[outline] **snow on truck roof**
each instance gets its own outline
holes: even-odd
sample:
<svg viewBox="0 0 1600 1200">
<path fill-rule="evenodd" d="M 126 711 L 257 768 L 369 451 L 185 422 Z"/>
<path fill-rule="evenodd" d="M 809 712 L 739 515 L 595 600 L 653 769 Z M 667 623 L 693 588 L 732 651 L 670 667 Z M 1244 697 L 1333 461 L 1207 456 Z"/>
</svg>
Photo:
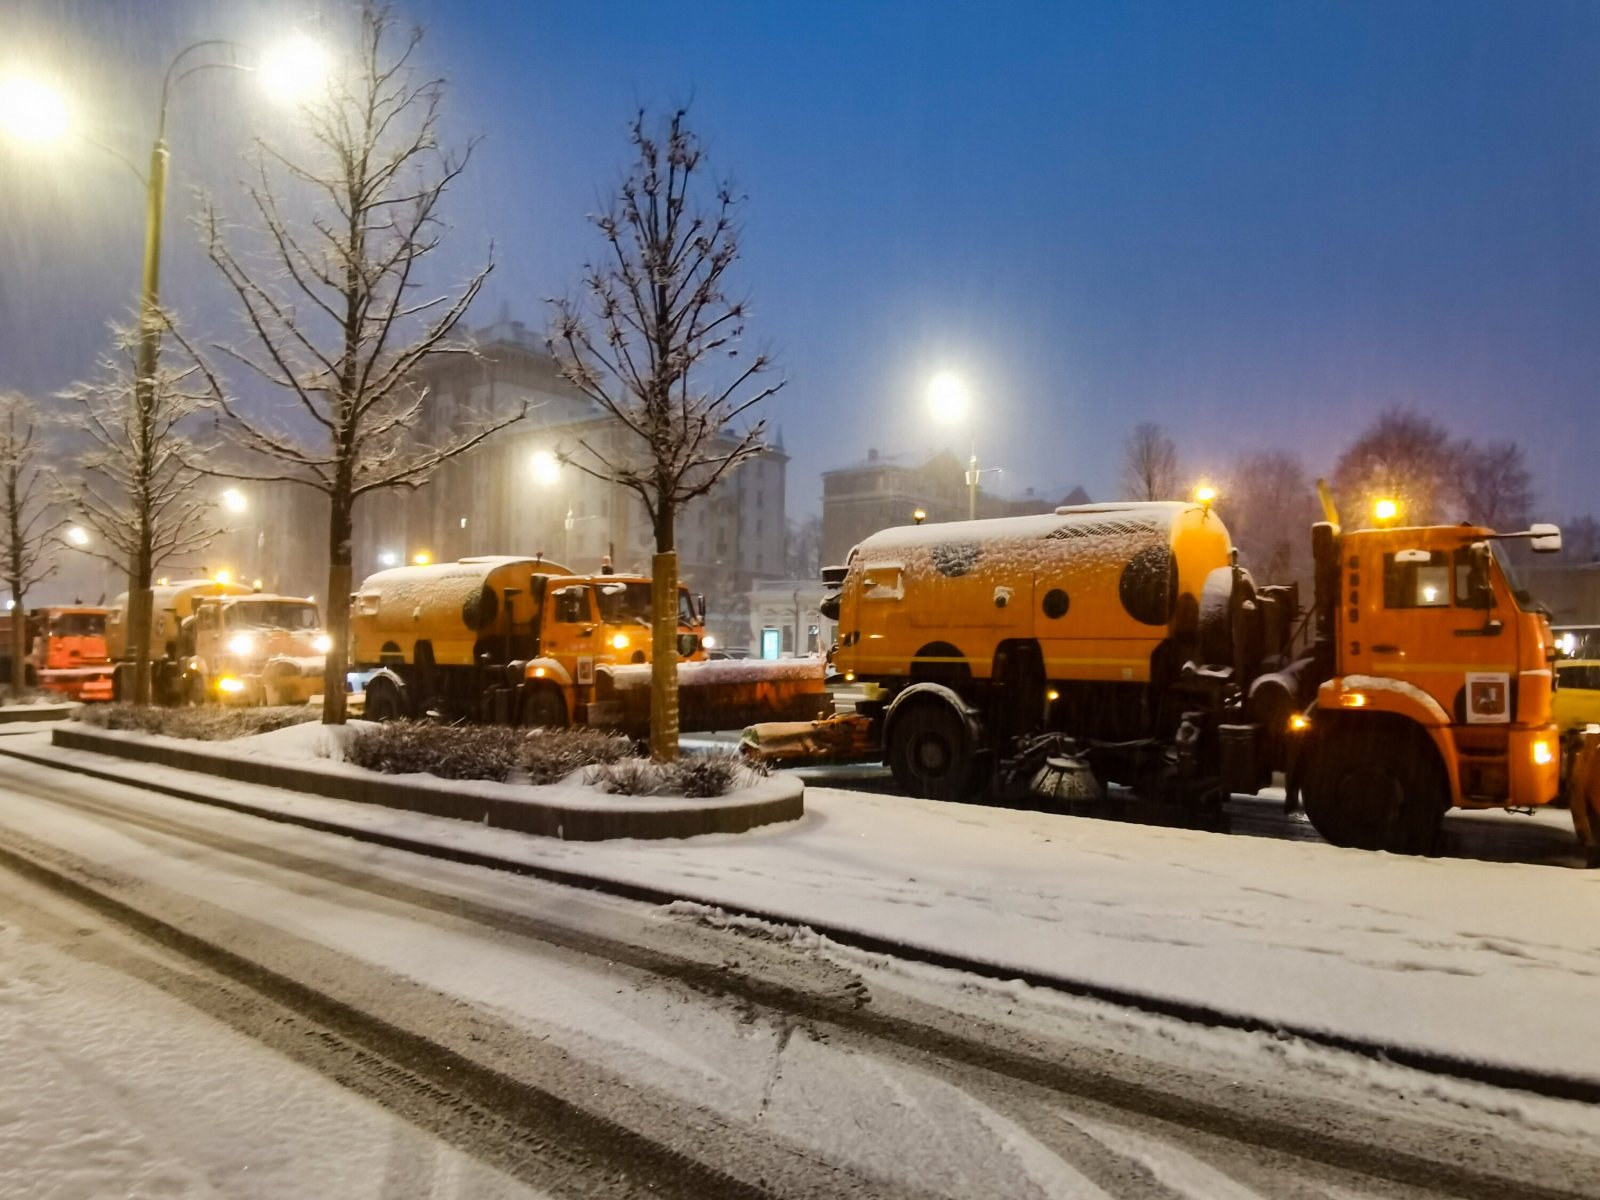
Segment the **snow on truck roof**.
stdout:
<svg viewBox="0 0 1600 1200">
<path fill-rule="evenodd" d="M 1166 534 L 1183 513 L 1204 511 L 1200 504 L 1177 502 L 1109 503 L 1058 507 L 1053 513 L 893 527 L 868 536 L 855 549 L 863 555 L 890 550 L 924 549 L 956 541 L 982 542 L 1003 539 L 1021 541 L 1070 538 L 1102 535 Z"/>
</svg>

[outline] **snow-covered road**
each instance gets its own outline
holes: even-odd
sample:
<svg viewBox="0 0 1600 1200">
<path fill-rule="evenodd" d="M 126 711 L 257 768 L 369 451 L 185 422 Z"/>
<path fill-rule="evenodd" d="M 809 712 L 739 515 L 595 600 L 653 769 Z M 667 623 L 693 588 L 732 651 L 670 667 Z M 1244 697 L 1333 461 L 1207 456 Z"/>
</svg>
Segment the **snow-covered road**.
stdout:
<svg viewBox="0 0 1600 1200">
<path fill-rule="evenodd" d="M 5 1091 L 5 1165 L 31 1194 L 484 1196 L 576 1184 L 622 1195 L 643 1186 L 638 1164 L 664 1154 L 657 1193 L 1207 1196 L 1515 1194 L 1514 1180 L 1572 1194 L 1600 1194 L 1592 1148 L 1600 1119 L 1582 1107 L 1435 1080 L 1260 1035 L 1200 1030 L 1098 1004 L 839 950 L 800 935 L 728 922 L 694 904 L 659 910 L 280 825 L 11 762 L 0 800 L 6 930 L 0 940 L 0 1013 L 16 1078 L 46 1081 Z M 785 846 L 813 839 L 807 875 L 773 874 L 767 898 L 827 892 L 953 929 L 963 890 L 1003 930 L 1037 929 L 1044 918 L 1025 858 L 1011 879 L 951 877 L 954 863 L 931 864 L 926 880 L 884 878 L 849 813 L 884 814 L 845 796 L 825 798 L 823 818 L 752 840 L 727 838 L 649 847 L 539 846 L 553 852 L 608 850 L 696 885 L 744 880 Z M 107 1122 L 136 1153 L 90 1158 L 74 1177 L 55 1148 Z M 457 1059 L 456 1076 L 481 1068 L 507 1082 L 458 1106 L 450 1071 L 406 1040 L 417 1034 Z M 1151 901 L 1179 902 L 1194 871 L 1168 846 L 1141 860 L 1173 881 Z M 1142 858 L 1068 842 L 1075 870 L 1100 858 L 1099 890 Z M 949 837 L 892 808 L 902 850 L 924 854 Z M 980 828 L 995 814 L 951 810 L 976 862 L 993 853 Z M 252 1004 L 219 1002 L 244 986 L 235 958 L 272 972 Z M 391 1032 L 297 1002 L 295 987 L 386 1023 Z M 1128 942 L 1115 895 L 1091 916 L 1110 942 Z M 27 868 L 82 892 L 76 903 L 48 897 L 14 869 Z M 182 956 L 119 931 L 133 911 Z M 346 1187 L 296 1188 L 328 1158 Z M 539 1096 L 577 1104 L 585 1117 L 529 1106 Z M 672 1175 L 680 1150 L 711 1173 Z M 317 1032 L 283 1037 L 284 1023 L 322 1022 Z M 743 843 L 751 856 L 737 872 L 727 851 Z M 141 1171 L 160 1181 L 141 1192 L 128 1184 Z M 549 1154 L 550 1140 L 589 1158 Z M 518 1156 L 522 1134 L 544 1152 Z M 933 904 L 907 902 L 920 882 Z"/>
</svg>

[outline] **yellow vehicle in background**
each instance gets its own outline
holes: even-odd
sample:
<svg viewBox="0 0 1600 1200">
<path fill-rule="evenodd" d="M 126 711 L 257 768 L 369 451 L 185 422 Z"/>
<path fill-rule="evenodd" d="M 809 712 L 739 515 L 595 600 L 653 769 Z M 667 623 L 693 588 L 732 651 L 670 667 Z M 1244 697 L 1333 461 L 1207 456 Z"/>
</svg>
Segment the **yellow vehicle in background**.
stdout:
<svg viewBox="0 0 1600 1200">
<path fill-rule="evenodd" d="M 368 719 L 387 720 L 436 712 L 450 719 L 550 727 L 581 725 L 642 734 L 647 730 L 651 671 L 651 579 L 629 574 L 576 575 L 564 566 L 539 557 L 485 556 L 444 563 L 392 568 L 369 576 L 355 593 L 351 621 L 351 669 L 364 678 L 364 714 Z M 801 678 L 759 665 L 707 662 L 703 617 L 688 589 L 678 586 L 677 647 L 681 729 L 732 729 L 757 719 L 800 711 L 812 717 L 828 704 L 820 660 Z"/>
<path fill-rule="evenodd" d="M 1583 730 L 1587 725 L 1600 725 L 1600 625 L 1554 627 L 1552 632 L 1559 657 L 1554 664 L 1556 691 L 1553 704 L 1553 716 L 1564 735 Z"/>
<path fill-rule="evenodd" d="M 215 703 L 238 704 L 300 704 L 321 693 L 324 656 L 330 645 L 316 604 L 307 598 L 262 594 L 250 586 L 220 579 L 191 579 L 154 586 L 150 644 L 146 651 L 151 663 L 151 698 L 156 704 Z M 128 602 L 126 594 L 119 596 L 106 621 L 107 652 L 116 664 L 113 687 L 117 699 L 131 692 L 134 652 L 127 644 Z"/>
</svg>

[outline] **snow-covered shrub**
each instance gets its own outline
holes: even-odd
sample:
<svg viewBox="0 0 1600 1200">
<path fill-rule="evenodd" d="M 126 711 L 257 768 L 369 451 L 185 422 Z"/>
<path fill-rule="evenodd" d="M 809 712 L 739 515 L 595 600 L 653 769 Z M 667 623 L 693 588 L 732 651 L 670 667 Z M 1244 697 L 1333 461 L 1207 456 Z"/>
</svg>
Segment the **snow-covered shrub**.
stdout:
<svg viewBox="0 0 1600 1200">
<path fill-rule="evenodd" d="M 567 729 L 537 729 L 527 732 L 523 747 L 522 763 L 532 784 L 552 784 L 585 767 L 618 763 L 635 753 L 635 745 L 627 738 L 593 729 L 571 728 Z"/>
<path fill-rule="evenodd" d="M 217 741 L 254 735 L 317 719 L 320 715 L 316 709 L 306 706 L 243 708 L 212 706 L 173 708 L 119 704 L 84 705 L 72 714 L 73 719 L 99 728 L 130 731 L 196 740 Z"/>
<path fill-rule="evenodd" d="M 730 750 L 685 756 L 660 768 L 663 791 L 692 798 L 710 798 L 722 796 L 749 781 L 752 776 L 763 773 L 744 760 L 738 751 Z"/>
<path fill-rule="evenodd" d="M 630 759 L 593 768 L 587 777 L 587 782 L 610 794 L 631 795 L 680 795 L 691 798 L 713 798 L 725 795 L 764 772 L 743 761 L 738 752 L 732 750 L 685 756 L 672 763 L 656 764 L 640 759 Z"/>
<path fill-rule="evenodd" d="M 633 758 L 614 763 L 595 766 L 586 777 L 586 782 L 609 794 L 635 796 L 648 796 L 656 793 L 661 784 L 661 774 L 659 768 L 648 760 Z"/>
<path fill-rule="evenodd" d="M 359 767 L 387 774 L 429 773 L 445 779 L 505 781 L 520 764 L 524 730 L 503 726 L 440 725 L 425 721 L 395 721 L 358 727 L 350 736 L 345 749 L 345 760 Z"/>
</svg>

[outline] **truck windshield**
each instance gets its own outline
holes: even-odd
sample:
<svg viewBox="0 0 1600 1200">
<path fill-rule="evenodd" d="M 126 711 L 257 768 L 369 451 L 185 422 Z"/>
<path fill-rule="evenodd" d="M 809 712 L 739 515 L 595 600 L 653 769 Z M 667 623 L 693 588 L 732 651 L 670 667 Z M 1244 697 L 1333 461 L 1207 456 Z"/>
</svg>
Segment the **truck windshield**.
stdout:
<svg viewBox="0 0 1600 1200">
<path fill-rule="evenodd" d="M 635 623 L 648 626 L 650 622 L 651 600 L 651 585 L 646 582 L 618 582 L 600 583 L 596 588 L 602 620 L 607 624 L 626 624 Z"/>
<path fill-rule="evenodd" d="M 51 619 L 48 633 L 52 636 L 70 637 L 103 636 L 105 629 L 105 615 L 100 613 L 66 613 L 57 615 Z"/>
<path fill-rule="evenodd" d="M 229 606 L 225 611 L 224 625 L 230 628 L 267 628 L 289 630 L 310 630 L 318 627 L 318 614 L 315 605 L 260 601 L 244 601 Z"/>
<path fill-rule="evenodd" d="M 1501 570 L 1518 608 L 1524 611 L 1540 611 L 1541 607 L 1535 600 L 1527 589 L 1518 569 L 1512 561 L 1503 543 L 1498 540 L 1491 540 L 1489 544 L 1493 555 Z"/>
</svg>

